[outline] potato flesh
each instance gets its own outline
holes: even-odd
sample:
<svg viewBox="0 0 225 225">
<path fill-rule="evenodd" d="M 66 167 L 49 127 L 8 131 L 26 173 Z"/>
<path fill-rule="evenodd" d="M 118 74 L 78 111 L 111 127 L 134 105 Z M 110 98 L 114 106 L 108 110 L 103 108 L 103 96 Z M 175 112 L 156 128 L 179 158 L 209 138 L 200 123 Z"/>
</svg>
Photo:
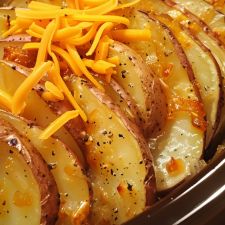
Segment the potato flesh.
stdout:
<svg viewBox="0 0 225 225">
<path fill-rule="evenodd" d="M 182 40 L 185 39 L 185 42 L 180 41 L 181 44 L 186 54 L 188 59 L 192 66 L 195 76 L 197 82 L 198 82 L 205 111 L 206 111 L 207 122 L 208 122 L 206 138 L 206 147 L 209 144 L 214 134 L 217 127 L 217 123 L 216 125 L 218 115 L 220 95 L 221 88 L 220 87 L 220 75 L 219 75 L 215 64 L 211 57 L 208 53 L 201 49 L 201 47 L 191 38 L 184 32 L 179 31 L 179 33 L 175 30 L 173 30 L 176 37 L 180 37 L 182 34 Z"/>
<path fill-rule="evenodd" d="M 120 63 L 117 69 L 117 74 L 113 77 L 116 81 L 130 96 L 137 107 L 138 111 L 137 117 L 138 125 L 143 129 L 145 137 L 155 137 L 161 130 L 165 123 L 167 115 L 167 100 L 164 91 L 158 78 L 154 75 L 150 69 L 145 63 L 139 54 L 132 49 L 123 44 L 118 42 L 114 42 L 110 47 L 109 56 L 118 56 Z"/>
<path fill-rule="evenodd" d="M 169 37 L 165 31 L 161 26 L 150 19 L 145 15 L 140 12 L 136 11 L 132 13 L 135 15 L 134 19 L 131 18 L 131 22 L 130 27 L 133 28 L 144 28 L 152 30 L 152 39 L 151 43 L 149 42 L 142 42 L 130 44 L 130 46 L 136 50 L 145 60 L 146 63 L 151 66 L 152 70 L 154 71 L 156 75 L 163 78 L 163 74 L 165 69 L 171 64 L 173 66 L 170 74 L 166 79 L 166 83 L 169 87 L 172 94 L 176 96 L 179 96 L 186 99 L 191 99 L 196 100 L 198 99 L 195 93 L 194 94 L 194 89 L 192 84 L 189 79 L 186 69 L 184 69 L 179 59 L 172 43 Z"/>
<path fill-rule="evenodd" d="M 7 143 L 0 142 L 1 151 L 0 158 L 0 203 L 0 224 L 15 225 L 30 225 L 32 220 L 32 225 L 39 225 L 41 216 L 40 194 L 39 187 L 29 167 L 26 163 L 22 156 L 18 152 L 18 150 L 11 147 L 6 144 Z"/>
<path fill-rule="evenodd" d="M 155 166 L 156 179 L 157 185 L 157 190 L 160 191 L 166 190 L 173 187 L 178 184 L 182 181 L 187 177 L 193 173 L 193 169 L 198 164 L 202 154 L 203 144 L 203 136 L 201 131 L 193 126 L 190 122 L 192 117 L 186 113 L 178 112 L 173 120 L 169 120 L 166 126 L 163 131 L 163 135 L 159 136 L 154 144 L 156 148 L 152 150 Z M 185 169 L 181 171 L 175 175 L 171 174 L 167 169 L 167 164 L 171 159 L 172 156 L 175 159 L 181 159 L 185 164 Z M 197 173 L 196 169 L 194 173 Z"/>
<path fill-rule="evenodd" d="M 33 121 L 37 124 L 43 127 L 46 127 L 53 121 L 58 117 L 58 115 L 52 112 L 47 103 L 46 103 L 41 99 L 35 91 L 31 91 L 27 99 L 27 105 L 22 115 L 25 118 Z M 8 66 L 2 63 L 0 63 L 0 88 L 5 91 L 12 96 L 17 88 L 22 83 L 25 78 L 25 76 L 24 76 L 15 70 L 14 70 Z M 74 151 L 82 165 L 84 165 L 84 162 L 83 155 L 73 138 L 63 126 L 56 134 L 56 136 L 60 139 Z"/>
<path fill-rule="evenodd" d="M 83 219 L 86 219 L 89 211 L 89 189 L 86 176 L 84 175 L 78 162 L 75 155 L 70 152 L 63 143 L 56 139 L 50 138 L 46 140 L 41 140 L 36 137 L 39 137 L 42 131 L 38 127 L 34 126 L 30 126 L 26 122 L 3 111 L 0 111 L 0 118 L 1 118 L 8 122 L 30 140 L 32 144 L 40 153 L 46 162 L 52 169 L 51 171 L 53 175 L 57 185 L 59 191 L 61 203 L 60 210 L 59 218 L 58 224 L 71 224 L 70 220 L 73 221 L 82 222 L 82 217 L 75 218 L 75 215 L 83 204 L 85 204 L 85 209 L 83 213 Z M 64 221 L 68 221 L 67 223 Z"/>
<path fill-rule="evenodd" d="M 157 191 L 163 191 L 172 188 L 193 172 L 192 168 L 199 160 L 203 152 L 204 140 L 204 132 L 194 127 L 189 113 L 183 112 L 178 112 L 173 115 L 173 120 L 168 120 L 168 121 L 161 134 L 158 138 L 150 141 L 151 146 L 156 149 L 152 151 L 154 162 L 154 168 L 156 173 Z M 167 68 L 168 65 L 172 63 L 173 67 L 169 76 L 165 78 L 165 82 L 168 86 L 169 95 L 186 99 L 198 100 L 193 85 L 190 81 L 186 69 L 184 69 L 167 33 L 159 24 L 148 18 L 145 14 L 136 11 L 135 16 L 135 20 L 131 18 L 131 27 L 135 28 L 139 27 L 144 28 L 150 28 L 152 32 L 152 42 L 141 42 L 130 45 L 131 47 L 138 51 L 158 76 L 162 77 L 163 69 Z M 166 165 L 171 159 L 171 157 L 184 160 L 185 169 L 175 176 L 170 174 L 166 169 Z"/>
<path fill-rule="evenodd" d="M 173 0 L 173 2 L 174 2 L 181 6 L 185 8 L 198 17 L 206 23 L 213 31 L 218 32 L 219 36 L 220 34 L 221 36 L 220 40 L 224 42 L 225 43 L 224 35 L 225 19 L 224 15 L 216 11 L 212 6 L 208 4 L 203 0 L 197 0 L 199 1 L 193 0 Z"/>
<path fill-rule="evenodd" d="M 144 164 L 140 147 L 137 141 L 125 127 L 122 122 L 115 113 L 110 110 L 107 106 L 103 104 L 93 95 L 88 87 L 79 79 L 79 80 L 73 82 L 72 86 L 74 90 L 75 97 L 79 104 L 84 110 L 89 119 L 89 123 L 87 125 L 87 132 L 93 141 L 87 144 L 86 157 L 90 168 L 89 175 L 92 183 L 93 193 L 93 210 L 91 220 L 92 224 L 100 224 L 105 221 L 106 224 L 121 224 L 144 210 L 146 203 L 146 193 L 144 181 L 147 172 Z"/>
</svg>

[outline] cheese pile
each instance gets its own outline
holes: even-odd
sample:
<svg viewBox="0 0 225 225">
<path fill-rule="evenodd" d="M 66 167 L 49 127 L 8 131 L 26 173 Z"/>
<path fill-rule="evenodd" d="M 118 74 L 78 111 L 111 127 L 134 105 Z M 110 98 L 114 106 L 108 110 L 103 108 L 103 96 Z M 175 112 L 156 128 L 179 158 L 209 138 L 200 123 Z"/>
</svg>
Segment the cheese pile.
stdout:
<svg viewBox="0 0 225 225">
<path fill-rule="evenodd" d="M 75 100 L 60 74 L 60 66 L 59 59 L 63 59 L 68 65 L 75 76 L 85 76 L 95 86 L 103 92 L 105 88 L 98 82 L 92 74 L 96 73 L 102 76 L 108 82 L 110 82 L 111 76 L 116 74 L 116 68 L 119 63 L 118 57 L 108 57 L 109 46 L 114 40 L 125 41 L 125 42 L 134 41 L 150 40 L 151 34 L 149 30 L 140 30 L 126 29 L 129 25 L 129 20 L 124 17 L 115 15 L 114 11 L 124 8 L 133 6 L 141 0 L 137 0 L 124 4 L 119 4 L 117 0 L 67 0 L 65 7 L 34 1 L 30 2 L 27 9 L 19 8 L 15 8 L 16 19 L 11 21 L 10 28 L 2 36 L 5 38 L 11 35 L 20 34 L 27 34 L 37 41 L 27 43 L 22 47 L 25 49 L 38 49 L 36 63 L 32 72 L 18 88 L 12 97 L 4 93 L 0 89 L 0 100 L 15 114 L 20 114 L 26 105 L 26 99 L 28 94 L 32 89 L 41 79 L 45 78 L 45 91 L 42 96 L 46 101 L 59 101 L 67 98 L 75 110 L 67 112 L 51 123 L 43 132 L 40 138 L 46 139 L 55 132 L 68 121 L 80 115 L 86 123 L 87 117 Z"/>
</svg>

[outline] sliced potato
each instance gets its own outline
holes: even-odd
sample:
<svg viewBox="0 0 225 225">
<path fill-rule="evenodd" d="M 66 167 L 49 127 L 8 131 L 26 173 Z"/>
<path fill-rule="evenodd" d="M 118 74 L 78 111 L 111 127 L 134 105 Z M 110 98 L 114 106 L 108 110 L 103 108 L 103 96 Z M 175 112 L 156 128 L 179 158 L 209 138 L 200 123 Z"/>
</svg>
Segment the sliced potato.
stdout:
<svg viewBox="0 0 225 225">
<path fill-rule="evenodd" d="M 22 116 L 28 119 L 33 121 L 42 127 L 46 127 L 53 121 L 57 118 L 57 114 L 52 111 L 49 107 L 49 105 L 42 100 L 35 91 L 31 91 L 31 92 L 28 96 L 27 102 L 27 106 L 22 114 Z M 10 67 L 12 64 L 6 65 L 6 63 L 0 63 L 0 89 L 6 91 L 9 95 L 13 96 L 15 91 L 25 78 L 25 76 L 20 73 L 16 70 L 14 66 Z M 63 127 L 55 134 L 60 139 L 74 151 L 82 165 L 85 165 L 83 155 L 81 151 L 70 133 Z M 10 82 L 13 80 L 15 82 Z"/>
<path fill-rule="evenodd" d="M 198 84 L 205 110 L 208 124 L 207 128 L 206 141 L 206 147 L 210 143 L 213 137 L 218 126 L 218 122 L 220 121 L 221 112 L 220 108 L 222 99 L 222 85 L 221 72 L 218 65 L 210 51 L 205 48 L 200 41 L 193 38 L 189 32 L 189 34 L 185 32 L 178 28 L 178 24 L 175 29 L 173 25 L 172 26 L 172 21 L 162 19 L 166 25 L 170 27 L 171 30 L 178 40 L 182 47 L 193 69 L 196 81 Z"/>
<path fill-rule="evenodd" d="M 110 57 L 117 56 L 119 57 L 120 63 L 117 73 L 114 78 L 133 99 L 136 104 L 138 108 L 140 113 L 139 118 L 140 122 L 139 123 L 144 130 L 145 136 L 152 137 L 161 131 L 165 123 L 167 115 L 167 102 L 165 94 L 160 82 L 158 78 L 154 76 L 149 67 L 145 64 L 143 60 L 135 51 L 123 44 L 118 42 L 114 42 L 110 47 L 109 54 Z"/>
<path fill-rule="evenodd" d="M 60 207 L 58 224 L 79 224 L 87 220 L 90 205 L 89 192 L 89 187 L 86 176 L 83 174 L 82 169 L 76 157 L 72 151 L 66 147 L 63 143 L 56 139 L 50 138 L 46 140 L 42 140 L 38 138 L 41 134 L 42 130 L 37 127 L 33 125 L 31 121 L 26 121 L 18 117 L 16 117 L 4 111 L 0 110 L 0 118 L 8 122 L 30 140 L 33 146 L 37 149 L 44 159 L 50 168 L 56 182 L 60 195 Z"/>
<path fill-rule="evenodd" d="M 191 13 L 196 16 L 211 28 L 213 32 L 215 32 L 218 36 L 218 37 L 225 45 L 225 16 L 213 8 L 214 7 L 210 5 L 203 0 L 197 0 L 199 1 L 193 0 L 172 0 L 172 2 L 176 3 L 178 7 L 179 8 L 183 7 L 184 8 Z"/>
<path fill-rule="evenodd" d="M 31 224 L 51 225 L 55 224 L 57 218 L 59 206 L 58 190 L 52 175 L 44 161 L 34 147 L 29 142 L 27 139 L 19 135 L 15 129 L 3 120 L 1 118 L 0 123 L 0 138 L 2 150 L 0 159 L 1 159 L 0 169 L 2 178 L 1 183 L 1 193 L 0 198 L 3 199 L 3 204 L 1 204 L 1 213 L 0 220 L 1 224 L 5 224 L 9 225 L 14 224 Z"/>
<path fill-rule="evenodd" d="M 181 46 L 172 34 L 170 30 L 155 20 L 150 18 L 146 14 L 136 11 L 130 15 L 131 24 L 130 28 L 142 28 L 151 29 L 152 33 L 152 42 L 142 42 L 131 44 L 129 45 L 142 55 L 145 61 L 159 77 L 163 79 L 168 88 L 168 97 L 171 101 L 175 97 L 181 98 L 185 101 L 196 101 L 200 103 L 198 87 L 195 85 L 194 78 L 194 74 L 189 62 Z M 188 112 L 177 111 L 168 121 L 160 136 L 155 139 L 149 141 L 153 149 L 152 153 L 153 155 L 156 174 L 157 190 L 160 191 L 168 190 L 178 184 L 192 173 L 192 168 L 200 159 L 204 149 L 204 132 L 194 127 L 192 122 L 192 118 Z M 171 173 L 171 171 L 167 168 L 170 164 L 172 159 L 180 163 L 180 169 Z"/>
<path fill-rule="evenodd" d="M 75 95 L 75 99 L 83 109 L 88 117 L 88 122 L 86 125 L 86 131 L 91 140 L 87 144 L 87 149 L 85 154 L 89 168 L 88 173 L 92 184 L 93 192 L 93 205 L 91 219 L 92 224 L 121 224 L 134 216 L 145 210 L 146 206 L 150 205 L 154 202 L 155 194 L 155 181 L 151 155 L 148 146 L 138 128 L 133 123 L 129 121 L 115 104 L 103 93 L 89 84 L 86 80 L 79 78 L 70 83 Z"/>
<path fill-rule="evenodd" d="M 219 0 L 205 0 L 205 1 L 213 6 L 215 10 L 216 10 L 224 14 L 225 14 L 225 2 L 222 0 L 223 1 Z"/>
<path fill-rule="evenodd" d="M 15 224 L 22 224 L 26 225 L 31 224 L 39 225 L 40 223 L 41 212 L 40 195 L 39 187 L 29 167 L 23 158 L 19 153 L 14 147 L 10 146 L 6 143 L 0 142 L 1 149 L 0 164 L 0 176 L 1 174 L 0 188 L 1 192 L 0 197 L 1 206 L 0 207 L 0 224 L 6 224 L 10 225 Z M 12 220 L 12 218 L 16 218 L 16 222 Z"/>
</svg>

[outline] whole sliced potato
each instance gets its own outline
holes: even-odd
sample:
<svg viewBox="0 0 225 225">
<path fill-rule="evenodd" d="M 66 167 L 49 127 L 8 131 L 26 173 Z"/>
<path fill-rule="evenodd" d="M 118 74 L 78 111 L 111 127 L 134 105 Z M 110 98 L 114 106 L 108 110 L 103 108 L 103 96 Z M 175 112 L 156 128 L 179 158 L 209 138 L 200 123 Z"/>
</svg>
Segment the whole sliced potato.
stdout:
<svg viewBox="0 0 225 225">
<path fill-rule="evenodd" d="M 0 164 L 1 182 L 1 193 L 0 198 L 3 200 L 0 209 L 1 214 L 0 219 L 0 223 L 9 225 L 14 224 L 29 224 L 54 225 L 57 219 L 59 207 L 59 200 L 57 187 L 52 175 L 43 159 L 34 147 L 29 143 L 28 139 L 18 133 L 15 128 L 0 118 L 0 136 L 1 154 L 0 158 L 1 162 Z M 12 220 L 13 218 L 17 220 Z"/>
<path fill-rule="evenodd" d="M 33 146 L 37 149 L 44 159 L 50 168 L 56 182 L 60 196 L 60 206 L 58 224 L 79 224 L 84 222 L 88 217 L 90 205 L 90 200 L 88 180 L 86 176 L 83 174 L 83 170 L 79 162 L 73 152 L 68 148 L 60 141 L 51 137 L 46 140 L 42 140 L 38 138 L 43 130 L 33 125 L 32 121 L 27 121 L 21 118 L 14 116 L 7 112 L 0 110 L 0 118 L 3 119 L 9 123 L 16 129 L 20 131 L 20 133 L 28 138 Z"/>
<path fill-rule="evenodd" d="M 34 89 L 28 96 L 27 102 L 27 106 L 21 116 L 33 121 L 37 124 L 43 127 L 46 127 L 59 116 L 50 109 L 48 104 L 37 94 Z M 17 67 L 16 69 L 14 64 L 9 64 L 0 62 L 0 89 L 7 92 L 8 94 L 12 96 L 18 87 L 24 80 L 26 77 L 22 74 L 20 72 L 25 72 L 24 66 L 20 71 Z M 56 133 L 56 136 L 72 149 L 77 156 L 82 165 L 86 165 L 81 151 L 74 139 L 72 135 L 63 127 Z M 61 110 L 63 110 L 63 105 L 61 105 Z M 10 82 L 13 80 L 15 82 Z M 42 88 L 39 89 L 42 91 Z"/>
<path fill-rule="evenodd" d="M 130 14 L 131 28 L 144 28 L 152 30 L 152 38 L 151 42 L 142 42 L 130 44 L 130 46 L 134 49 L 144 58 L 145 62 L 149 65 L 156 75 L 163 79 L 164 82 L 167 87 L 167 93 L 169 102 L 173 102 L 173 99 L 180 98 L 190 103 L 195 102 L 201 106 L 202 106 L 198 87 L 195 82 L 194 73 L 182 47 L 169 29 L 158 21 L 156 19 L 150 18 L 145 14 L 137 11 L 134 11 Z M 205 138 L 204 130 L 198 129 L 194 127 L 191 112 L 179 110 L 172 114 L 172 117 L 168 119 L 166 125 L 157 139 L 150 139 L 150 144 L 153 148 L 152 152 L 154 161 L 154 168 L 156 173 L 157 191 L 165 191 L 175 186 L 189 176 L 193 172 L 192 167 L 197 164 L 203 153 Z M 170 172 L 169 165 L 177 161 L 180 166 L 178 171 Z M 192 108 L 192 110 L 198 113 L 197 110 Z"/>
<path fill-rule="evenodd" d="M 166 96 L 162 87 L 159 79 L 154 75 L 150 69 L 145 63 L 139 54 L 127 46 L 119 42 L 115 42 L 110 46 L 109 53 L 109 57 L 118 56 L 120 63 L 118 67 L 117 74 L 113 77 L 118 83 L 131 97 L 138 107 L 139 113 L 138 117 L 139 121 L 139 125 L 143 128 L 145 136 L 150 137 L 156 136 L 156 134 L 160 132 L 164 126 L 167 116 L 167 103 Z"/>
<path fill-rule="evenodd" d="M 87 135 L 90 137 L 87 143 L 87 148 L 85 154 L 89 168 L 88 173 L 91 181 L 93 192 L 93 203 L 91 219 L 91 223 L 96 224 L 120 224 L 124 222 L 143 211 L 154 202 L 155 196 L 155 179 L 152 164 L 152 157 L 148 146 L 139 129 L 132 122 L 128 120 L 118 107 L 113 103 L 111 99 L 102 92 L 95 88 L 84 79 L 80 78 L 73 80 L 69 85 L 74 92 L 74 96 L 76 100 L 85 112 L 88 118 L 88 123 L 85 124 Z"/>
</svg>

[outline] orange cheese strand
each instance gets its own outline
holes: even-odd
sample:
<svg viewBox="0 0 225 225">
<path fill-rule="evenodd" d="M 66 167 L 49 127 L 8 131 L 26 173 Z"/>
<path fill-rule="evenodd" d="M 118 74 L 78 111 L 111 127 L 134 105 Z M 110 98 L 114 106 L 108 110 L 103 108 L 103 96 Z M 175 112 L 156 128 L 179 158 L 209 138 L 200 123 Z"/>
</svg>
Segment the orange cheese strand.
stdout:
<svg viewBox="0 0 225 225">
<path fill-rule="evenodd" d="M 46 28 L 46 29 L 41 40 L 40 44 L 40 48 L 39 48 L 37 57 L 35 67 L 39 66 L 42 62 L 44 62 L 47 56 L 48 45 L 51 40 L 52 36 L 53 31 L 54 33 L 55 27 L 55 20 L 54 20 L 50 22 Z"/>
<path fill-rule="evenodd" d="M 109 46 L 110 42 L 109 38 L 106 36 L 102 38 L 99 42 L 97 48 L 95 52 L 95 60 L 99 60 L 100 59 L 104 60 L 105 59 L 108 57 Z"/>
<path fill-rule="evenodd" d="M 91 47 L 86 54 L 86 56 L 91 56 L 94 52 L 99 42 L 99 41 L 103 34 L 103 32 L 108 31 L 112 29 L 114 25 L 112 22 L 107 22 L 103 24 L 99 29 L 96 34 L 93 42 Z"/>
<path fill-rule="evenodd" d="M 82 0 L 85 2 L 83 2 L 85 6 L 94 7 L 101 4 L 106 2 L 108 0 Z"/>
<path fill-rule="evenodd" d="M 47 139 L 63 126 L 70 120 L 76 118 L 79 114 L 79 110 L 71 110 L 73 111 L 68 111 L 63 114 L 50 124 L 41 134 L 39 138 L 42 139 Z"/>
<path fill-rule="evenodd" d="M 119 62 L 119 57 L 117 56 L 112 56 L 114 57 L 107 58 L 107 61 L 117 66 L 119 65 L 120 61 Z"/>
<path fill-rule="evenodd" d="M 49 62 L 44 62 L 39 65 L 41 66 L 36 67 L 33 71 L 23 82 L 18 88 L 15 93 L 12 99 L 12 112 L 15 114 L 20 114 L 24 106 L 25 101 L 27 97 L 27 96 L 33 87 L 37 85 L 38 83 L 46 73 L 48 71 L 49 71 L 52 65 L 52 62 L 48 61 Z"/>
<path fill-rule="evenodd" d="M 121 30 L 117 30 L 111 31 L 111 34 L 114 40 L 122 41 L 122 42 L 139 41 L 147 41 L 151 40 L 151 31 L 148 29 L 141 30 L 137 29 L 125 29 Z"/>
<path fill-rule="evenodd" d="M 79 67 L 82 72 L 96 87 L 102 91 L 104 91 L 104 90 L 103 86 L 99 83 L 98 82 L 91 74 L 87 69 L 85 65 L 81 59 L 80 56 L 77 51 L 76 48 L 74 48 L 69 45 L 67 45 L 67 49 L 69 53 L 70 54 L 74 61 Z"/>
<path fill-rule="evenodd" d="M 87 117 L 86 115 L 75 100 L 67 86 L 60 75 L 55 68 L 54 66 L 49 72 L 49 76 L 57 86 L 60 90 L 62 90 L 65 95 L 71 104 L 74 108 L 75 109 L 79 110 L 79 113 L 81 117 L 85 122 L 87 121 Z"/>
<path fill-rule="evenodd" d="M 31 36 L 41 39 L 42 37 L 42 35 L 32 30 L 28 29 L 27 31 L 26 29 L 26 33 Z"/>
<path fill-rule="evenodd" d="M 28 8 L 30 9 L 37 10 L 41 11 L 39 10 L 45 10 L 49 11 L 51 9 L 60 9 L 60 6 L 52 5 L 54 4 L 49 4 L 41 2 L 36 1 L 32 1 L 28 4 Z"/>
<path fill-rule="evenodd" d="M 1 35 L 2 38 L 5 38 L 9 36 L 10 35 L 11 35 L 16 32 L 19 28 L 19 27 L 17 24 L 13 26 L 8 30 Z"/>
<path fill-rule="evenodd" d="M 6 92 L 0 89 L 0 104 L 7 108 L 7 109 L 11 110 L 12 101 L 12 97 Z"/>
<path fill-rule="evenodd" d="M 75 64 L 72 58 L 69 53 L 61 48 L 54 45 L 52 45 L 52 50 L 63 58 L 68 64 L 74 73 L 76 75 L 81 76 L 82 74 L 81 70 L 80 69 L 77 64 L 76 62 Z"/>
<path fill-rule="evenodd" d="M 100 24 L 101 23 L 95 23 L 86 34 L 81 37 L 77 38 L 70 38 L 66 40 L 66 42 L 72 45 L 79 46 L 83 45 L 87 43 L 91 40 L 93 39 Z"/>
<path fill-rule="evenodd" d="M 55 45 L 52 45 L 51 47 L 52 51 L 56 53 L 66 61 L 74 73 L 76 75 L 81 76 L 82 74 L 82 73 L 78 66 L 74 62 L 70 55 L 69 56 L 68 52 L 59 47 Z M 34 42 L 32 43 L 28 43 L 24 44 L 23 49 L 39 49 L 40 47 L 40 43 Z M 57 71 L 59 72 L 58 68 Z M 55 64 L 55 61 L 54 62 Z"/>
<path fill-rule="evenodd" d="M 47 81 L 46 80 L 45 85 L 46 90 L 50 92 L 53 96 L 59 100 L 63 100 L 64 98 L 64 96 L 57 86 L 56 86 L 51 82 Z"/>
<path fill-rule="evenodd" d="M 140 0 L 136 0 L 128 3 L 122 4 L 120 4 L 115 8 L 116 10 L 125 8 L 134 6 L 136 4 L 140 2 Z"/>
<path fill-rule="evenodd" d="M 88 67 L 90 68 L 95 72 L 99 74 L 109 74 L 107 73 L 112 72 L 112 68 L 113 68 L 117 67 L 113 64 L 103 60 L 98 60 L 96 61 L 88 59 L 83 59 L 84 64 Z"/>
</svg>

